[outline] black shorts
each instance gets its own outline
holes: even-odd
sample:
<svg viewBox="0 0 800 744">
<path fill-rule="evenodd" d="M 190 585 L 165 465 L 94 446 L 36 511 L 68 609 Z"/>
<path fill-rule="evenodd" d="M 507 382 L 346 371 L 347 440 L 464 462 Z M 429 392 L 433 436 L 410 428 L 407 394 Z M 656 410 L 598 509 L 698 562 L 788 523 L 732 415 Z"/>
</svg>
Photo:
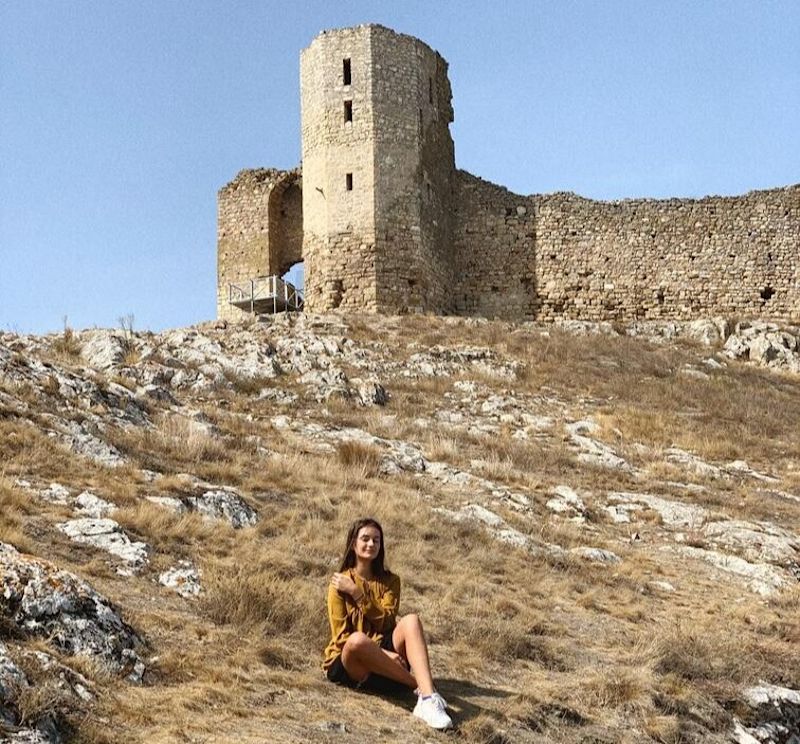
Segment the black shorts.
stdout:
<svg viewBox="0 0 800 744">
<path fill-rule="evenodd" d="M 326 674 L 329 681 L 354 689 L 399 696 L 408 693 L 409 688 L 401 683 L 378 674 L 372 673 L 362 682 L 357 682 L 349 676 L 339 655 L 328 668 Z M 381 642 L 380 647 L 385 650 L 395 652 L 392 639 L 392 632 L 386 634 Z"/>
</svg>

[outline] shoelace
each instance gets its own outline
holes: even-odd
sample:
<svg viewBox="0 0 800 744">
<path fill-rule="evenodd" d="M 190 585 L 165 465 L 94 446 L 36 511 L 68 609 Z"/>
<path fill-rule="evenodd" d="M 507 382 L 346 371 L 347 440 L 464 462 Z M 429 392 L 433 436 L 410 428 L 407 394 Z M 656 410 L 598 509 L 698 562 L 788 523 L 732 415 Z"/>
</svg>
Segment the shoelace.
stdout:
<svg viewBox="0 0 800 744">
<path fill-rule="evenodd" d="M 424 696 L 417 690 L 416 690 L 418 697 L 423 700 L 429 700 L 433 702 L 440 710 L 445 711 L 449 707 L 447 702 L 439 693 L 435 691 L 428 696 Z"/>
</svg>

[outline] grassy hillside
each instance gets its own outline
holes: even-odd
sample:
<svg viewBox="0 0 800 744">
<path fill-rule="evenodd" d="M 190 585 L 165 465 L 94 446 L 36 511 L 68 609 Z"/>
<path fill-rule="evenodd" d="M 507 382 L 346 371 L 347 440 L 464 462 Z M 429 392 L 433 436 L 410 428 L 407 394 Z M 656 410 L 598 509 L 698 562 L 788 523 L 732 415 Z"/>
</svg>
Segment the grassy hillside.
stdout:
<svg viewBox="0 0 800 744">
<path fill-rule="evenodd" d="M 138 685 L 90 655 L 74 655 L 14 621 L 0 597 L 0 640 L 30 681 L 7 695 L 8 708 L 22 727 L 51 717 L 67 742 L 249 742 L 428 741 L 443 737 L 466 742 L 725 742 L 737 718 L 748 720 L 741 690 L 760 681 L 800 689 L 800 377 L 723 358 L 716 347 L 683 339 L 659 344 L 618 332 L 586 333 L 553 327 L 435 318 L 300 317 L 239 327 L 214 324 L 160 334 L 92 331 L 39 338 L 0 334 L 0 540 L 75 574 L 112 602 L 142 641 L 136 651 L 147 669 Z M 324 603 L 327 582 L 340 561 L 347 525 L 360 515 L 373 515 L 384 525 L 388 566 L 402 577 L 401 612 L 419 612 L 430 638 L 434 676 L 454 711 L 455 732 L 436 735 L 409 715 L 414 701 L 383 699 L 337 688 L 325 681 L 319 666 L 328 631 Z M 146 561 L 135 566 L 91 543 L 75 541 L 60 525 L 96 513 L 75 498 L 86 491 L 109 504 L 99 510 L 132 542 L 146 545 Z M 158 582 L 162 573 L 179 564 L 199 570 L 202 592 L 185 598 Z M 83 699 L 37 661 L 36 648 L 84 676 L 90 693 Z M 253 511 L 252 524 L 212 510 L 210 492 L 225 493 Z"/>
</svg>

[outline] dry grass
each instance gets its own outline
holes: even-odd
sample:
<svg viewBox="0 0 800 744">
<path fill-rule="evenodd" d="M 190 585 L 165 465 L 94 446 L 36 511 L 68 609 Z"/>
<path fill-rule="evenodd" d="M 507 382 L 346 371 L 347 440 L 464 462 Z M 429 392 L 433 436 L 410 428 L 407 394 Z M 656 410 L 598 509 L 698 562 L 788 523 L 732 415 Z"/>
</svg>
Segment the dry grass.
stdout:
<svg viewBox="0 0 800 744">
<path fill-rule="evenodd" d="M 51 349 L 56 355 L 59 360 L 69 363 L 75 363 L 80 357 L 82 349 L 82 345 L 70 327 L 65 324 L 63 332 L 54 338 L 51 345 Z"/>
<path fill-rule="evenodd" d="M 203 427 L 181 415 L 169 414 L 161 418 L 156 428 L 110 431 L 112 444 L 124 454 L 137 460 L 141 467 L 162 472 L 183 472 L 190 471 L 199 472 L 216 463 L 229 463 L 236 459 L 236 450 L 227 447 L 225 442 L 220 438 L 208 433 Z"/>
<path fill-rule="evenodd" d="M 467 742 L 690 742 L 727 729 L 728 707 L 741 686 L 758 679 L 800 687 L 800 593 L 791 591 L 768 601 L 745 601 L 736 582 L 711 581 L 707 572 L 663 558 L 653 536 L 665 529 L 655 521 L 636 523 L 646 540 L 634 547 L 598 506 L 583 528 L 549 514 L 544 505 L 552 485 L 566 483 L 579 490 L 590 505 L 606 490 L 645 490 L 676 470 L 656 471 L 664 447 L 676 445 L 716 462 L 741 457 L 784 474 L 783 490 L 800 489 L 800 476 L 785 465 L 798 458 L 794 422 L 800 418 L 797 382 L 732 365 L 703 382 L 677 374 L 704 350 L 648 346 L 628 338 L 581 339 L 551 329 L 549 337 L 501 324 L 414 318 L 348 319 L 353 335 L 367 345 L 383 342 L 395 361 L 412 352 L 410 342 L 489 346 L 501 357 L 523 360 L 526 371 L 514 382 L 466 374 L 481 383 L 476 405 L 487 392 L 555 403 L 529 403 L 530 413 L 557 416 L 563 402 L 572 417 L 592 417 L 601 423 L 600 437 L 648 471 L 642 478 L 583 467 L 560 426 L 529 440 L 512 439 L 513 427 L 502 425 L 494 436 L 477 436 L 431 418 L 459 378 L 382 380 L 393 396 L 386 410 L 357 409 L 348 401 L 330 401 L 322 408 L 302 397 L 289 414 L 328 424 L 350 425 L 387 438 L 415 442 L 430 460 L 443 461 L 531 495 L 531 511 L 518 512 L 466 487 L 443 487 L 426 475 L 381 476 L 382 448 L 349 442 L 326 454 L 300 436 L 273 427 L 269 419 L 287 409 L 254 397 L 256 384 L 199 395 L 181 393 L 182 401 L 203 412 L 220 433 L 204 434 L 184 417 L 154 412 L 155 428 L 113 433 L 113 441 L 133 462 L 114 472 L 72 457 L 31 425 L 0 414 L 5 477 L 0 480 L 0 540 L 7 539 L 85 576 L 116 603 L 145 639 L 150 671 L 148 685 L 136 689 L 88 668 L 99 689 L 97 708 L 70 713 L 78 741 L 336 741 L 342 734 L 323 730 L 324 721 L 345 722 L 352 740 L 427 741 L 429 732 L 413 725 L 402 705 L 333 688 L 322 679 L 318 666 L 327 635 L 324 599 L 327 582 L 337 567 L 348 523 L 365 513 L 378 517 L 386 531 L 387 562 L 402 578 L 401 612 L 419 612 L 430 638 L 435 677 L 456 711 L 457 739 Z M 130 535 L 153 546 L 152 564 L 138 578 L 120 579 L 98 552 L 75 550 L 52 526 L 62 515 L 10 485 L 16 475 L 91 489 L 121 506 L 114 516 Z M 430 506 L 458 507 L 483 500 L 515 529 L 551 543 L 606 546 L 624 559 L 613 567 L 592 565 L 577 559 L 544 559 L 497 541 L 479 524 L 452 524 L 431 512 Z M 237 531 L 193 514 L 181 516 L 143 500 L 145 495 L 185 493 L 184 472 L 239 488 L 261 516 L 256 527 Z M 762 496 L 746 483 L 700 482 L 709 487 L 702 496 L 680 495 L 733 515 L 746 514 L 799 526 L 795 502 Z M 201 566 L 205 593 L 198 601 L 180 599 L 154 584 L 158 572 L 184 558 Z M 29 701 L 30 716 L 59 706 L 43 687 L 41 701 Z M 675 584 L 673 595 L 647 588 L 654 578 Z M 151 484 L 138 475 L 139 466 L 165 474 Z M 21 391 L 32 406 L 42 405 L 36 390 Z M 650 445 L 652 456 L 628 448 L 634 441 Z M 294 390 L 284 379 L 267 383 Z"/>
<path fill-rule="evenodd" d="M 35 511 L 31 502 L 33 497 L 23 492 L 18 488 L 14 486 L 4 478 L 0 476 L 0 542 L 9 543 L 22 552 L 30 552 L 33 548 L 33 543 L 24 531 L 25 517 Z"/>
<path fill-rule="evenodd" d="M 346 469 L 354 470 L 357 475 L 364 478 L 377 477 L 384 455 L 383 451 L 377 446 L 364 444 L 356 441 L 348 441 L 339 444 L 337 448 L 337 460 Z"/>
</svg>

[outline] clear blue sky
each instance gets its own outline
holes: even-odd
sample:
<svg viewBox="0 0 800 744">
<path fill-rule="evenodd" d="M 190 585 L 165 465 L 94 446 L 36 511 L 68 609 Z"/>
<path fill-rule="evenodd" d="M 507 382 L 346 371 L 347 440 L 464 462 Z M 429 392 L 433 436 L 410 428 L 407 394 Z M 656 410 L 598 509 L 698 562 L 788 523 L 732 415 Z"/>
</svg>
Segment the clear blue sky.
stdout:
<svg viewBox="0 0 800 744">
<path fill-rule="evenodd" d="M 456 119 L 452 127 L 458 166 L 524 194 L 568 190 L 599 199 L 730 194 L 800 182 L 800 2 L 644 0 L 449 2 L 445 0 L 207 2 L 195 0 L 0 0 L 0 329 L 34 333 L 60 329 L 65 314 L 73 327 L 116 326 L 118 317 L 133 314 L 136 328 L 162 329 L 211 319 L 215 312 L 215 192 L 244 167 L 293 167 L 299 162 L 299 51 L 322 29 L 375 21 L 423 39 L 449 60 Z"/>
</svg>

